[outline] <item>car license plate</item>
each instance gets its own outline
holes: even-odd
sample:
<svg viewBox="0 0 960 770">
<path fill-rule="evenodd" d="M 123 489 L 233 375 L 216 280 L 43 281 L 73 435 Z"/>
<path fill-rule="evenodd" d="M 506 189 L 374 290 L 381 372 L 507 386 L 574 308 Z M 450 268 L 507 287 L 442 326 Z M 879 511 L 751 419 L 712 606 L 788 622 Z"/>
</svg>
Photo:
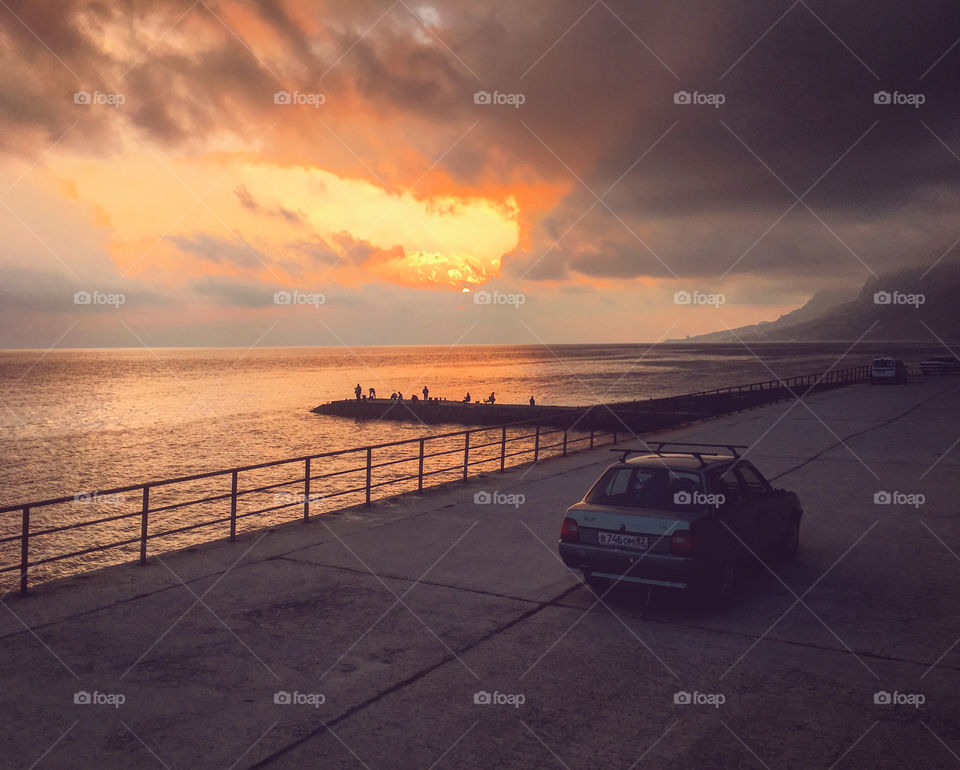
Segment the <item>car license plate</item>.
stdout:
<svg viewBox="0 0 960 770">
<path fill-rule="evenodd" d="M 597 539 L 598 545 L 620 547 L 641 550 L 646 550 L 648 547 L 648 540 L 647 536 L 608 532 L 598 532 Z"/>
</svg>

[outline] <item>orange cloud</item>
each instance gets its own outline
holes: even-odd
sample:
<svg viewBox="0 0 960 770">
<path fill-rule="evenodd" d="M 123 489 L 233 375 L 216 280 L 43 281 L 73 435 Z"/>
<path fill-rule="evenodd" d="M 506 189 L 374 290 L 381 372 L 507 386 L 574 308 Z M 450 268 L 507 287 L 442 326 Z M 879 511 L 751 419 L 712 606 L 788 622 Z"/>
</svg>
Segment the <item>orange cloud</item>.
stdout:
<svg viewBox="0 0 960 770">
<path fill-rule="evenodd" d="M 242 160 L 224 172 L 222 159 L 164 156 L 131 146 L 111 161 L 56 159 L 51 166 L 65 194 L 91 203 L 98 213 L 98 223 L 109 228 L 108 249 L 121 270 L 136 275 L 154 274 L 172 284 L 209 275 L 256 277 L 266 281 L 334 280 L 353 284 L 377 280 L 409 286 L 456 286 L 487 281 L 499 272 L 503 255 L 516 248 L 520 235 L 520 212 L 515 199 L 450 192 L 422 198 L 410 194 L 392 195 L 378 185 L 363 180 L 343 178 L 317 167 L 287 167 Z M 302 246 L 310 243 L 326 245 L 323 253 Z"/>
</svg>

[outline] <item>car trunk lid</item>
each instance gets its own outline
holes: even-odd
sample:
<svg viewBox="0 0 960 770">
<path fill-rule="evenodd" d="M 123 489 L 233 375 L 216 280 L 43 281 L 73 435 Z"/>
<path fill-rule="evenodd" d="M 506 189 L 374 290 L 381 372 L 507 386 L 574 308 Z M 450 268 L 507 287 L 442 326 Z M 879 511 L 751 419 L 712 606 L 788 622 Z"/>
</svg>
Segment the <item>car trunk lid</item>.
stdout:
<svg viewBox="0 0 960 770">
<path fill-rule="evenodd" d="M 611 547 L 624 547 L 618 538 L 609 538 L 604 533 L 612 533 L 633 536 L 645 536 L 647 540 L 646 548 L 653 551 L 669 552 L 671 537 L 675 531 L 688 530 L 694 521 L 706 515 L 703 511 L 669 511 L 645 508 L 629 509 L 619 506 L 606 506 L 581 502 L 569 509 L 566 515 L 575 519 L 579 528 L 579 542 L 589 545 L 599 545 Z M 634 541 L 625 547 L 641 548 L 642 542 Z"/>
</svg>

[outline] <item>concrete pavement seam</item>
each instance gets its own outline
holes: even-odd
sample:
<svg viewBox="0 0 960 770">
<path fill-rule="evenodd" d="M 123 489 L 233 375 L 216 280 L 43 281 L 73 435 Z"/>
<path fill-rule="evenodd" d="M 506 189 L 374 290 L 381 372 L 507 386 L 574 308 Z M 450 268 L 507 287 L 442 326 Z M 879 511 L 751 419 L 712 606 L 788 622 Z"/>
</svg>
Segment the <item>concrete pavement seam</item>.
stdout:
<svg viewBox="0 0 960 770">
<path fill-rule="evenodd" d="M 902 413 L 886 421 L 850 434 L 812 456 L 803 462 L 770 478 L 770 480 L 775 480 L 794 472 L 817 459 L 824 454 L 844 444 L 851 439 L 894 423 L 929 402 L 943 396 L 945 392 L 957 391 L 956 387 L 943 391 L 939 391 L 935 394 L 917 403 Z"/>
<path fill-rule="evenodd" d="M 250 766 L 250 770 L 266 767 L 295 749 L 327 731 L 329 727 L 335 726 L 368 707 L 416 682 L 454 660 L 461 654 L 468 652 L 486 641 L 506 631 L 559 601 L 581 586 L 577 583 L 551 599 L 540 603 L 536 606 L 522 613 L 512 620 L 495 628 L 455 651 L 456 655 L 446 655 L 438 662 L 400 681 L 349 709 L 340 715 L 328 721 L 323 725 L 310 731 Z"/>
<path fill-rule="evenodd" d="M 61 623 L 84 617 L 130 603 L 142 599 L 151 597 L 173 589 L 180 588 L 181 584 L 172 582 L 168 585 L 164 586 L 104 605 L 31 626 L 32 630 L 40 630 Z M 278 560 L 291 554 L 333 541 L 322 539 L 312 543 L 298 546 L 289 550 L 255 559 L 237 565 L 233 571 L 269 561 Z M 349 535 L 354 532 L 367 531 L 433 513 L 444 509 L 448 504 L 443 504 L 399 518 L 372 524 L 359 526 L 354 530 L 345 534 Z M 546 480 L 586 467 L 600 463 L 595 461 L 582 465 L 578 465 L 573 468 L 560 471 L 544 476 L 534 481 Z M 218 576 L 223 570 L 215 571 L 192 577 L 184 581 L 187 585 Z M 20 629 L 8 634 L 0 635 L 0 641 L 15 637 L 21 634 L 30 633 L 25 629 Z M 338 516 L 348 512 L 354 511 L 355 507 L 330 512 L 322 515 Z M 222 540 L 189 546 L 186 550 L 226 542 L 223 538 Z M 239 541 L 262 530 L 252 530 L 237 536 Z M 303 523 L 296 521 L 292 521 L 273 526 L 282 527 Z M 430 488 L 427 492 L 445 490 L 441 487 Z M 164 556 L 174 555 L 182 551 L 171 551 L 164 554 Z M 131 566 L 136 562 L 127 562 L 116 567 Z M 311 563 L 292 559 L 290 560 L 307 564 Z M 86 577 L 94 573 L 79 573 Z M 70 576 L 64 580 L 74 579 L 78 576 Z M 545 458 L 548 460 L 565 458 Z M 480 477 L 470 477 L 475 480 Z M 383 498 L 386 500 L 395 498 Z M 524 466 L 514 466 L 519 468 Z"/>
</svg>

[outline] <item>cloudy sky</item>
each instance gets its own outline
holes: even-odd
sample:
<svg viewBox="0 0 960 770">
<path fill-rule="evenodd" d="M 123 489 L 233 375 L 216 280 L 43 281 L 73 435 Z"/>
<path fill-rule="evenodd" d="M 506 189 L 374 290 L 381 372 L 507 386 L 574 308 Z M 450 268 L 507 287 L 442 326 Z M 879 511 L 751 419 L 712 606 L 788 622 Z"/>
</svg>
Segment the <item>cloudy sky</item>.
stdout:
<svg viewBox="0 0 960 770">
<path fill-rule="evenodd" d="M 125 0 L 3 1 L 0 8 L 0 234 L 0 347 L 185 345 L 412 344 L 655 341 L 777 318 L 822 288 L 860 284 L 874 273 L 956 257 L 960 137 L 958 101 L 960 6 L 946 0 L 921 3 L 830 0 L 638 3 L 616 0 L 489 3 L 339 0 Z M 724 301 L 676 305 L 677 291 Z"/>
</svg>

